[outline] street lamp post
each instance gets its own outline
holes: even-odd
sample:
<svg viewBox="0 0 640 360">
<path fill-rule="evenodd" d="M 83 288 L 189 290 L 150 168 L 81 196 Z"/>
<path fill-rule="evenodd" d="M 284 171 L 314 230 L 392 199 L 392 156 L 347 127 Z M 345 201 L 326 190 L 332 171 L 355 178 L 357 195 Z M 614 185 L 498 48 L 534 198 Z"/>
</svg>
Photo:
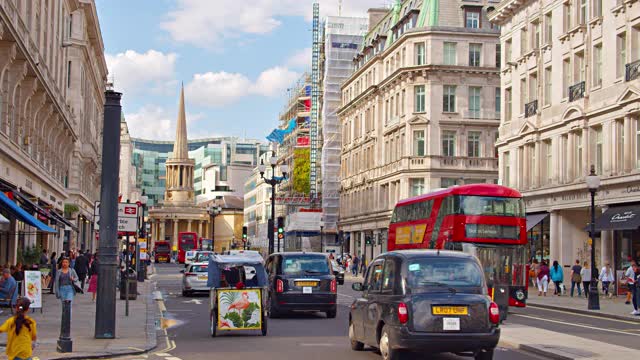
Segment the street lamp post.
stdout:
<svg viewBox="0 0 640 360">
<path fill-rule="evenodd" d="M 590 174 L 586 178 L 586 183 L 591 195 L 591 218 L 590 227 L 591 249 L 591 278 L 588 301 L 588 310 L 600 310 L 598 289 L 597 288 L 597 273 L 595 253 L 595 196 L 600 184 L 600 178 L 596 174 L 594 165 L 591 166 Z"/>
<path fill-rule="evenodd" d="M 137 280 L 143 283 L 146 276 L 146 258 L 143 263 L 143 260 L 141 254 L 140 244 L 138 239 L 143 238 L 146 242 L 146 234 L 145 213 L 146 205 L 148 201 L 148 197 L 143 189 L 142 195 L 140 197 L 139 202 L 141 210 L 141 224 L 139 232 L 140 232 L 139 236 L 136 240 L 137 247 L 136 251 L 137 255 L 136 264 Z"/>
<path fill-rule="evenodd" d="M 212 230 L 211 234 L 212 238 L 212 251 L 216 252 L 215 251 L 215 217 L 220 214 L 222 213 L 222 207 L 219 205 L 216 206 L 212 205 L 207 208 L 207 213 L 211 216 L 212 220 Z"/>
<path fill-rule="evenodd" d="M 266 165 L 265 165 L 263 159 L 258 167 L 261 177 L 267 184 L 271 186 L 271 218 L 268 224 L 268 240 L 269 238 L 268 250 L 271 255 L 274 251 L 274 233 L 275 211 L 275 192 L 276 186 L 287 179 L 288 167 L 286 164 L 281 164 L 280 169 L 282 173 L 283 177 L 275 177 L 275 169 L 277 165 L 277 158 L 274 151 L 272 155 L 269 160 L 272 171 L 271 178 L 265 178 Z"/>
<path fill-rule="evenodd" d="M 325 226 L 324 220 L 322 217 L 320 223 L 320 234 L 321 252 L 323 253 L 325 252 L 324 239 L 323 232 L 324 224 Z"/>
</svg>

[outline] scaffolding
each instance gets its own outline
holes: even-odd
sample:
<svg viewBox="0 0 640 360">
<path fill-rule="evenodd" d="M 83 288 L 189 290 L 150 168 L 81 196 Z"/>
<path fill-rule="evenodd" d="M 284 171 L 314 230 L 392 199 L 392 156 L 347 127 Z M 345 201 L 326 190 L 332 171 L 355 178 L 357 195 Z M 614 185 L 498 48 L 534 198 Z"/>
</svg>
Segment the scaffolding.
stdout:
<svg viewBox="0 0 640 360">
<path fill-rule="evenodd" d="M 337 113 L 341 103 L 341 87 L 344 81 L 353 73 L 354 67 L 353 60 L 368 28 L 368 19 L 364 18 L 340 17 L 328 17 L 325 22 L 323 59 L 324 63 L 322 117 L 322 129 L 321 164 L 322 184 L 321 195 L 325 229 L 327 233 L 336 233 L 340 205 L 339 201 L 340 175 L 340 156 L 342 144 L 341 128 Z"/>
</svg>

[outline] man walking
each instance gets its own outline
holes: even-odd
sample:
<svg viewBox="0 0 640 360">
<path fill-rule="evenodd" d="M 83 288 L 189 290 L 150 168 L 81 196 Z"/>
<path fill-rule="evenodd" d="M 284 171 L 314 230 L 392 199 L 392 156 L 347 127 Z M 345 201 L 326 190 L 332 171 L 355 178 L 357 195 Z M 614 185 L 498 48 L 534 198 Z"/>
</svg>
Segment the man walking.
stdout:
<svg viewBox="0 0 640 360">
<path fill-rule="evenodd" d="M 357 274 L 359 267 L 359 262 L 360 260 L 358 256 L 356 255 L 353 256 L 351 267 L 352 275 L 355 277 Z"/>
<path fill-rule="evenodd" d="M 634 266 L 636 264 L 634 260 L 630 260 L 630 265 L 625 272 L 623 280 L 626 281 L 628 290 L 626 295 L 626 299 L 625 304 L 630 304 L 635 290 L 634 289 L 635 278 L 633 265 Z"/>
<path fill-rule="evenodd" d="M 80 255 L 75 259 L 74 269 L 76 272 L 79 278 L 79 280 L 81 284 L 81 288 L 84 289 L 84 286 L 85 280 L 89 270 L 89 262 L 86 256 L 82 255 Z"/>
<path fill-rule="evenodd" d="M 578 295 L 579 296 L 581 296 L 581 287 L 582 281 L 581 272 L 582 268 L 580 265 L 580 261 L 576 260 L 575 264 L 572 268 L 571 279 L 571 289 L 570 296 L 573 297 L 574 293 L 574 287 L 577 287 Z M 587 289 L 585 289 L 585 292 L 587 292 Z"/>
</svg>

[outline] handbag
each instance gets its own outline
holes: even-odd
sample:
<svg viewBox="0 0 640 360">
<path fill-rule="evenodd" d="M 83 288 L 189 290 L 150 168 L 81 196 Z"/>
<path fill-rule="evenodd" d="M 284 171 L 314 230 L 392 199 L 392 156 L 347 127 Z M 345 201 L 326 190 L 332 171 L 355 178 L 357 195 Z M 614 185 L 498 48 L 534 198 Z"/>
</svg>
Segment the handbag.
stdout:
<svg viewBox="0 0 640 360">
<path fill-rule="evenodd" d="M 77 293 L 84 294 L 84 292 L 79 281 L 78 280 L 74 280 L 76 281 L 73 281 L 73 287 L 75 292 Z"/>
</svg>

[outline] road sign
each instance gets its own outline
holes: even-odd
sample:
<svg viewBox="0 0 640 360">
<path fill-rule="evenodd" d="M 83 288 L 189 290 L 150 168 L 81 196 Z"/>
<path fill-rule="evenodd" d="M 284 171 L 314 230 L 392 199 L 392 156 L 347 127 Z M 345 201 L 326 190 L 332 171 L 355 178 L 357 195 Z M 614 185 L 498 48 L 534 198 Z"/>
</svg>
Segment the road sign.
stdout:
<svg viewBox="0 0 640 360">
<path fill-rule="evenodd" d="M 136 204 L 126 203 L 118 203 L 118 232 L 131 232 L 135 233 L 138 229 L 138 215 L 138 207 Z"/>
<path fill-rule="evenodd" d="M 100 212 L 100 201 L 96 201 L 94 205 L 94 228 L 96 231 L 99 230 Z"/>
</svg>

